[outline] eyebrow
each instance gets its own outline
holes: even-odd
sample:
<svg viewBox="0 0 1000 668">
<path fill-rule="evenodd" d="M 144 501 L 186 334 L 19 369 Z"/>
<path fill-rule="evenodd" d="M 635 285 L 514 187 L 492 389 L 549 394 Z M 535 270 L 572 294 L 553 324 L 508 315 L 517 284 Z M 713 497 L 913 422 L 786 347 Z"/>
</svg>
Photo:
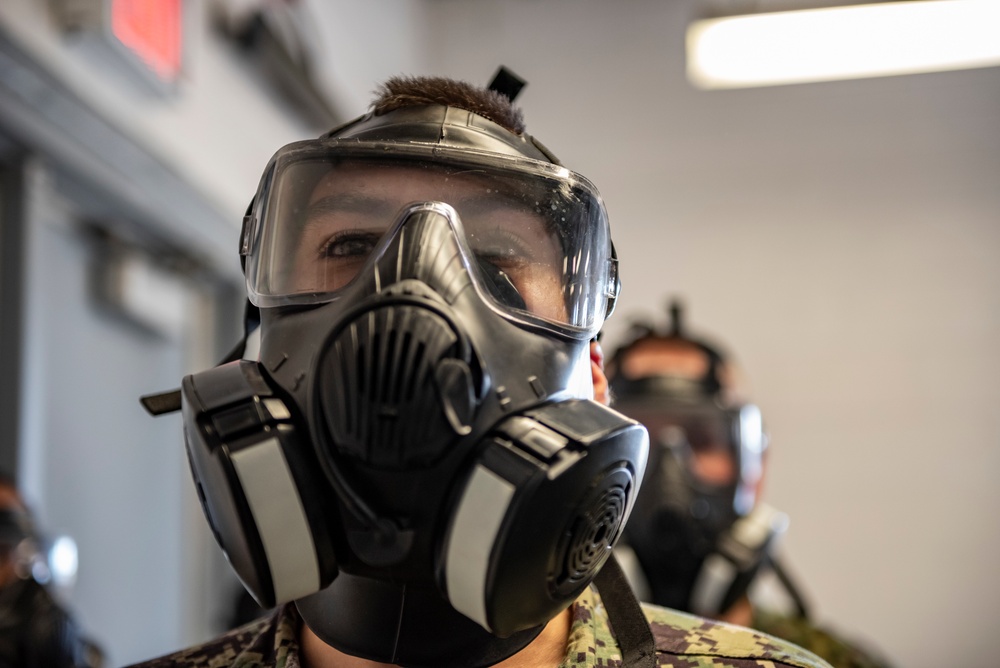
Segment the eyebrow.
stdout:
<svg viewBox="0 0 1000 668">
<path fill-rule="evenodd" d="M 320 214 L 348 212 L 360 212 L 371 213 L 377 216 L 390 216 L 394 214 L 395 205 L 385 198 L 352 193 L 343 193 L 323 197 L 309 204 L 305 212 L 305 221 L 307 225 L 312 217 Z"/>
<path fill-rule="evenodd" d="M 522 201 L 518 200 L 515 195 L 493 191 L 487 194 L 477 193 L 456 200 L 456 207 L 473 215 L 495 210 L 499 208 L 511 208 L 520 210 L 531 211 L 530 207 Z"/>
<path fill-rule="evenodd" d="M 319 224 L 315 219 L 324 214 L 351 213 L 363 213 L 371 219 L 389 226 L 406 203 L 400 204 L 390 198 L 359 193 L 346 192 L 325 196 L 309 204 L 304 213 L 302 227 L 306 228 Z M 462 218 L 474 218 L 479 215 L 506 208 L 520 211 L 537 217 L 550 235 L 559 234 L 560 226 L 545 214 L 544 203 L 541 199 L 536 206 L 534 201 L 528 202 L 521 198 L 521 193 L 507 189 L 495 189 L 489 193 L 478 192 L 460 197 L 448 197 Z"/>
<path fill-rule="evenodd" d="M 561 228 L 550 216 L 546 215 L 543 201 L 526 201 L 520 198 L 519 194 L 506 190 L 501 190 L 462 199 L 456 206 L 460 214 L 464 213 L 471 217 L 496 210 L 506 208 L 522 212 L 537 218 L 544 227 L 548 235 L 560 236 Z"/>
</svg>

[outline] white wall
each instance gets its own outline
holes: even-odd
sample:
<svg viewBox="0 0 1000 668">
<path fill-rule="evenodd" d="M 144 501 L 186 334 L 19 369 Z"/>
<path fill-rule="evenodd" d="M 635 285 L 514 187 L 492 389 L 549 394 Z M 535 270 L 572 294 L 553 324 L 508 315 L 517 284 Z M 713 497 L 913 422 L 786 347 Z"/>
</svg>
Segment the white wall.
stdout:
<svg viewBox="0 0 1000 668">
<path fill-rule="evenodd" d="M 698 9 L 694 2 L 567 0 L 494 2 L 437 0 L 429 4 L 436 29 L 430 65 L 443 73 L 480 81 L 502 62 L 530 81 L 521 98 L 529 129 L 568 165 L 593 179 L 606 198 L 622 264 L 623 296 L 607 337 L 612 347 L 632 315 L 659 316 L 668 295 L 683 295 L 689 306 L 689 323 L 726 341 L 746 368 L 754 398 L 764 410 L 774 439 L 767 497 L 793 518 L 784 552 L 812 595 L 820 618 L 851 634 L 869 638 L 902 666 L 991 665 L 992 604 L 1000 593 L 1000 529 L 995 518 L 1000 494 L 992 480 L 1000 460 L 998 392 L 1000 316 L 1000 132 L 1000 69 L 722 92 L 696 92 L 683 80 L 683 28 Z"/>
</svg>

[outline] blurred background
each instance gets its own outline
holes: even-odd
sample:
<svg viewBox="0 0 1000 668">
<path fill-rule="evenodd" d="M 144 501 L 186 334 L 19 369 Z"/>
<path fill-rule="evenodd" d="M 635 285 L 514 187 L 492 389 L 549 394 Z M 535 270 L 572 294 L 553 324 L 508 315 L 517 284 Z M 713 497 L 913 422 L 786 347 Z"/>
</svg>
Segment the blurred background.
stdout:
<svg viewBox="0 0 1000 668">
<path fill-rule="evenodd" d="M 1000 595 L 1000 484 L 1000 387 L 1000 67 L 744 88 L 701 89 L 688 79 L 684 37 L 692 22 L 705 18 L 827 5 L 831 2 L 670 0 L 535 0 L 227 1 L 2 0 L 0 24 L 0 467 L 15 473 L 43 528 L 76 539 L 80 565 L 66 603 L 116 666 L 204 640 L 226 627 L 237 587 L 201 516 L 185 460 L 179 415 L 148 418 L 136 398 L 177 386 L 182 375 L 212 365 L 241 335 L 242 285 L 236 245 L 242 216 L 268 158 L 280 146 L 361 114 L 376 83 L 393 74 L 439 74 L 486 84 L 501 63 L 529 81 L 518 100 L 531 131 L 570 167 L 592 178 L 606 199 L 621 263 L 623 294 L 603 341 L 612 350 L 634 318 L 663 319 L 668 298 L 684 299 L 691 328 L 725 341 L 741 364 L 772 433 L 771 462 L 765 497 L 792 517 L 782 552 L 807 591 L 820 622 L 875 645 L 900 666 L 991 665 L 994 603 Z M 1000 42 L 1000 22 L 987 26 Z"/>
</svg>

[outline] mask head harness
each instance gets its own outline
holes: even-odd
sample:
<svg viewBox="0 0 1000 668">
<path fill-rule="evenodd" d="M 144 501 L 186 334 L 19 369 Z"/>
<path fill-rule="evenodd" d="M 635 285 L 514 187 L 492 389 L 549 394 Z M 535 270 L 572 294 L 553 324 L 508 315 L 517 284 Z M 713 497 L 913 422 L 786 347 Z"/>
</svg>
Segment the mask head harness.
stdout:
<svg viewBox="0 0 1000 668">
<path fill-rule="evenodd" d="M 664 330 L 641 326 L 631 341 L 615 352 L 609 364 L 610 387 L 616 408 L 647 426 L 651 441 L 649 471 L 623 539 L 634 551 L 649 587 L 649 596 L 655 603 L 710 616 L 721 614 L 742 596 L 767 556 L 769 549 L 788 523 L 785 515 L 758 501 L 756 491 L 762 472 L 762 460 L 767 441 L 758 407 L 732 399 L 725 378 L 727 359 L 721 349 L 704 339 L 688 336 L 683 327 L 681 306 L 675 301 L 670 307 L 670 325 Z"/>
<path fill-rule="evenodd" d="M 356 656 L 408 666 L 488 666 L 520 650 L 587 587 L 607 560 L 632 507 L 645 465 L 648 438 L 641 425 L 593 401 L 588 347 L 616 300 L 619 282 L 603 204 L 590 182 L 560 166 L 540 143 L 462 108 L 428 105 L 363 116 L 315 140 L 281 148 L 268 167 L 245 222 L 241 243 L 249 296 L 260 322 L 259 354 L 186 377 L 181 389 L 187 450 L 199 497 L 215 536 L 244 585 L 264 607 L 294 600 L 305 622 L 325 642 Z"/>
</svg>

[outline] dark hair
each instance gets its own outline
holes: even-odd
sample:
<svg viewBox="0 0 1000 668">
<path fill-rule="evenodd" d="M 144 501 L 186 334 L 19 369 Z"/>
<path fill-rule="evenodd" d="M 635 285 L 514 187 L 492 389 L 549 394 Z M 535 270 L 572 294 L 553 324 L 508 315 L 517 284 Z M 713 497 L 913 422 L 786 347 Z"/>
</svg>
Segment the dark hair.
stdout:
<svg viewBox="0 0 1000 668">
<path fill-rule="evenodd" d="M 401 108 L 438 104 L 460 108 L 484 117 L 517 135 L 524 134 L 525 126 L 521 110 L 513 106 L 510 99 L 502 93 L 448 78 L 427 76 L 415 77 L 396 76 L 387 80 L 375 91 L 376 97 L 371 106 L 376 116 Z"/>
</svg>

